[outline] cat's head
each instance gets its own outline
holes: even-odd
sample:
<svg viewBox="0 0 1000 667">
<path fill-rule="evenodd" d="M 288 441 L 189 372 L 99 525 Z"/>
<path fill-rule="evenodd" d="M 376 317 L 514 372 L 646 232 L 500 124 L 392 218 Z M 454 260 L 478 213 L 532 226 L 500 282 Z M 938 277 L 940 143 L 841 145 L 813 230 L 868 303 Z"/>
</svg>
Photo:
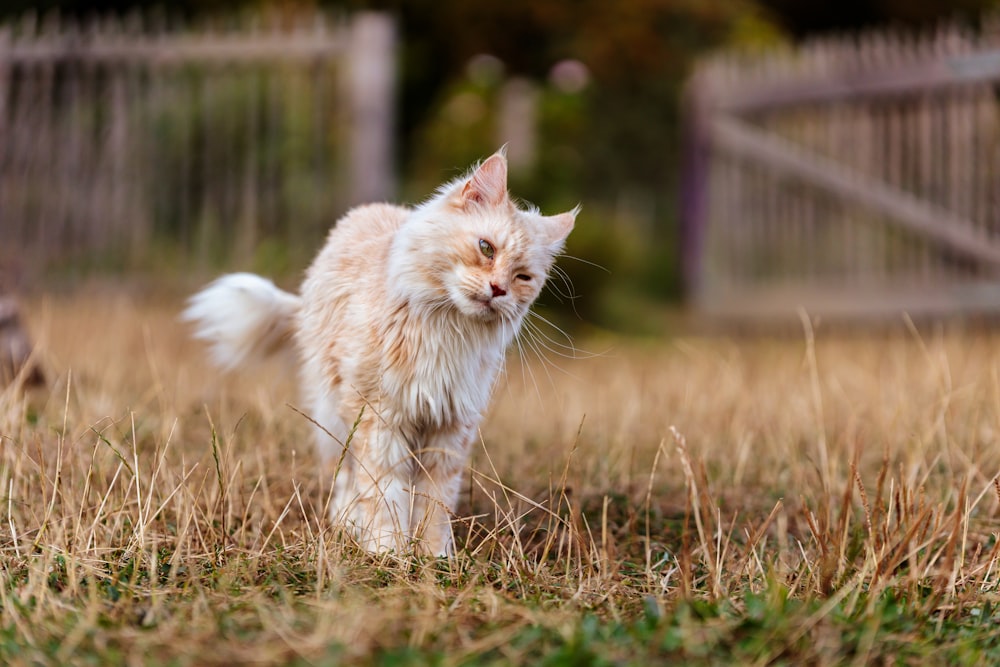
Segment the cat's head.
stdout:
<svg viewBox="0 0 1000 667">
<path fill-rule="evenodd" d="M 433 198 L 418 208 L 404 225 L 393 251 L 395 263 L 402 269 L 398 278 L 410 283 L 403 289 L 435 307 L 450 307 L 476 320 L 519 323 L 542 289 L 556 256 L 560 253 L 575 221 L 577 209 L 553 216 L 543 216 L 537 210 L 520 208 L 507 192 L 507 160 L 502 150 L 487 159 L 465 176 L 443 186 Z"/>
</svg>

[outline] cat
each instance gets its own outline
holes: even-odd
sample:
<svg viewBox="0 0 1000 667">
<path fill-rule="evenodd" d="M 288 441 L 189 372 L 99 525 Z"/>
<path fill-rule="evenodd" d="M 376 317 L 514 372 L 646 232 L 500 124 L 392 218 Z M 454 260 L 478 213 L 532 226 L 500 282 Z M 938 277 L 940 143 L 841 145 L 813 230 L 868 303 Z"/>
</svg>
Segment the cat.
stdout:
<svg viewBox="0 0 1000 667">
<path fill-rule="evenodd" d="M 452 555 L 454 546 L 451 524 L 467 460 L 508 347 L 541 289 L 574 224 L 579 208 L 550 217 L 514 201 L 507 192 L 507 160 L 503 148 L 461 177 L 444 185 L 429 200 L 413 208 L 373 203 L 352 209 L 337 222 L 307 273 L 299 297 L 283 291 L 262 277 L 244 273 L 225 275 L 191 298 L 184 316 L 195 324 L 195 337 L 208 341 L 216 364 L 229 370 L 293 346 L 298 352 L 301 389 L 313 420 L 319 457 L 329 466 L 337 465 L 330 510 L 333 521 L 349 525 L 362 548 L 374 552 L 414 550 L 440 556 Z"/>
</svg>

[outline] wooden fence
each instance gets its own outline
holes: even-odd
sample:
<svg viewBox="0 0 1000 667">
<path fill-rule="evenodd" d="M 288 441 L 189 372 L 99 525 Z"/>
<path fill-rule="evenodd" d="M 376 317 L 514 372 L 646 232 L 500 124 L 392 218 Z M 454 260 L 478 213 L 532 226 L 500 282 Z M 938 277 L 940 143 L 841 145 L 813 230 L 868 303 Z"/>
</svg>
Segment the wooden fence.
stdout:
<svg viewBox="0 0 1000 667">
<path fill-rule="evenodd" d="M 0 261 L 38 268 L 76 261 L 156 262 L 162 254 L 176 260 L 247 262 L 260 252 L 282 253 L 285 246 L 312 245 L 350 203 L 393 196 L 392 141 L 395 46 L 394 24 L 385 14 L 362 13 L 345 20 L 321 16 L 259 16 L 187 29 L 155 14 L 78 23 L 32 17 L 0 27 Z"/>
<path fill-rule="evenodd" d="M 694 304 L 710 315 L 745 318 L 793 317 L 797 310 L 842 317 L 1000 313 L 1000 17 L 985 20 L 978 32 L 951 26 L 920 36 L 885 32 L 815 41 L 798 48 L 764 55 L 721 55 L 701 64 L 690 82 L 687 100 L 687 142 L 683 212 L 684 275 Z"/>
</svg>

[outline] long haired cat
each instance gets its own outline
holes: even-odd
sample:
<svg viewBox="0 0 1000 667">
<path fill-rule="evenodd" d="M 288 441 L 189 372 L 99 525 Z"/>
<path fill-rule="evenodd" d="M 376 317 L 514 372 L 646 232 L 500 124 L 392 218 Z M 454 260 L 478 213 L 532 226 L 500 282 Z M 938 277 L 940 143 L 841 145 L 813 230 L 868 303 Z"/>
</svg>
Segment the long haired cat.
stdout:
<svg viewBox="0 0 1000 667">
<path fill-rule="evenodd" d="M 442 186 L 434 197 L 413 209 L 384 204 L 365 205 L 349 211 L 329 233 L 328 240 L 307 273 L 299 297 L 280 290 L 269 281 L 251 274 L 230 274 L 219 279 L 193 297 L 184 315 L 196 325 L 196 337 L 209 341 L 215 362 L 230 369 L 293 344 L 298 350 L 302 391 L 317 425 L 315 437 L 321 458 L 339 465 L 330 508 L 333 520 L 349 525 L 363 547 L 372 551 L 413 547 L 437 555 L 451 554 L 453 542 L 450 525 L 468 456 L 508 346 L 512 342 L 574 225 L 577 209 L 551 217 L 517 205 L 507 194 L 507 160 L 501 149 L 465 176 Z"/>
</svg>

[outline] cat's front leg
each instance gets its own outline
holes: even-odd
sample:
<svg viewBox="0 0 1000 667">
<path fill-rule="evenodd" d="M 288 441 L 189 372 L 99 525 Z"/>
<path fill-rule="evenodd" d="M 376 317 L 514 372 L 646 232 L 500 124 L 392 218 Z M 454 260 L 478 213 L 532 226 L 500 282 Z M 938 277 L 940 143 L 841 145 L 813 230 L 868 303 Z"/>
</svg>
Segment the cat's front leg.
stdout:
<svg viewBox="0 0 1000 667">
<path fill-rule="evenodd" d="M 377 418 L 363 420 L 354 437 L 352 472 L 355 495 L 346 514 L 362 547 L 369 552 L 383 552 L 395 549 L 401 551 L 409 546 L 411 535 L 412 472 L 414 465 L 412 454 L 401 434 L 386 426 Z"/>
<path fill-rule="evenodd" d="M 454 541 L 451 522 L 456 506 L 475 428 L 467 426 L 446 430 L 428 437 L 422 449 L 417 452 L 417 466 L 414 472 L 414 486 L 413 517 L 414 534 L 419 549 L 436 556 L 451 556 L 454 552 Z"/>
<path fill-rule="evenodd" d="M 339 524 L 348 519 L 351 504 L 355 496 L 355 483 L 353 479 L 354 457 L 351 451 L 351 440 L 353 435 L 339 412 L 339 402 L 334 392 L 324 389 L 325 383 L 324 376 L 308 368 L 303 371 L 303 378 L 307 387 L 306 396 L 311 408 L 310 420 L 313 426 L 315 446 L 323 471 L 327 475 L 332 485 L 329 512 L 332 522 Z"/>
</svg>

